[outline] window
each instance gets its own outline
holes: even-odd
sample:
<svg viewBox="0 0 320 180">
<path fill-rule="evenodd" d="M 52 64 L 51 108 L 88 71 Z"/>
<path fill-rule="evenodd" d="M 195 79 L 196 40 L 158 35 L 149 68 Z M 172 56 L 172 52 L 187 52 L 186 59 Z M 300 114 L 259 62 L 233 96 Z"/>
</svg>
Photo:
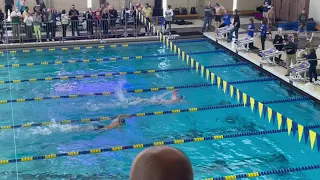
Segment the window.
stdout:
<svg viewBox="0 0 320 180">
<path fill-rule="evenodd" d="M 92 0 L 87 0 L 87 8 L 92 8 Z"/>
<path fill-rule="evenodd" d="M 239 0 L 233 0 L 233 10 L 237 9 L 238 1 Z"/>
</svg>

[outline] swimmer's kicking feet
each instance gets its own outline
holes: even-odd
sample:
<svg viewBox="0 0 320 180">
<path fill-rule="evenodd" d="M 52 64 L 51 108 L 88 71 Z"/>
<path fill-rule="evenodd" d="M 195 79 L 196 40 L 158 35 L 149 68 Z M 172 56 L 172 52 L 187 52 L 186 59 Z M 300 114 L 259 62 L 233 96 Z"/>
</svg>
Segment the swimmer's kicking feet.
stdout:
<svg viewBox="0 0 320 180">
<path fill-rule="evenodd" d="M 125 118 L 131 118 L 131 115 L 122 115 L 124 114 L 120 115 L 115 119 L 108 125 L 107 126 L 103 125 L 98 126 L 95 130 L 111 130 L 117 128 L 119 128 L 120 129 L 122 125 L 126 122 Z"/>
</svg>

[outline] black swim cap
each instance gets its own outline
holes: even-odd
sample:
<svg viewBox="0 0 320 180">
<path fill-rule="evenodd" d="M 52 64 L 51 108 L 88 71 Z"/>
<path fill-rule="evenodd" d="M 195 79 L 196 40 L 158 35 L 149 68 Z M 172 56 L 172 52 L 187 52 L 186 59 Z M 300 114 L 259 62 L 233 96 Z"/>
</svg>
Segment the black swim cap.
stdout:
<svg viewBox="0 0 320 180">
<path fill-rule="evenodd" d="M 184 98 L 185 97 L 180 95 L 178 96 L 177 97 L 178 100 L 183 100 Z"/>
<path fill-rule="evenodd" d="M 125 123 L 126 121 L 127 120 L 123 119 L 122 118 L 121 123 Z"/>
<path fill-rule="evenodd" d="M 102 125 L 98 125 L 97 128 L 100 129 L 104 128 L 106 126 Z"/>
</svg>

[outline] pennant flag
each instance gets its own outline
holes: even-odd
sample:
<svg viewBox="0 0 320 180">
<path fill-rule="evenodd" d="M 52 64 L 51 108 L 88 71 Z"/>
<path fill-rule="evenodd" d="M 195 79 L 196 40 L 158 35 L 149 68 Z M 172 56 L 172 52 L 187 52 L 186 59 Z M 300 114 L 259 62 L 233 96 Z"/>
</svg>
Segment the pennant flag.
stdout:
<svg viewBox="0 0 320 180">
<path fill-rule="evenodd" d="M 250 98 L 250 103 L 251 109 L 253 112 L 255 105 L 255 99 L 251 97 Z"/>
<path fill-rule="evenodd" d="M 204 77 L 204 68 L 205 70 L 204 66 L 201 65 L 201 77 Z"/>
<path fill-rule="evenodd" d="M 237 98 L 239 104 L 240 102 L 240 92 L 238 88 L 237 90 Z"/>
<path fill-rule="evenodd" d="M 219 77 L 217 77 L 217 81 L 218 89 L 220 89 L 221 82 L 221 78 Z"/>
<path fill-rule="evenodd" d="M 244 93 L 242 93 L 242 99 L 245 107 L 247 104 L 247 95 Z"/>
<path fill-rule="evenodd" d="M 292 121 L 292 130 L 293 136 L 295 136 L 298 128 L 298 124 L 294 121 Z"/>
<path fill-rule="evenodd" d="M 234 88 L 231 84 L 230 86 L 230 96 L 233 97 L 234 95 Z"/>
<path fill-rule="evenodd" d="M 157 32 L 155 26 L 153 26 L 153 32 Z"/>
<path fill-rule="evenodd" d="M 292 120 L 288 118 L 287 119 L 287 125 L 288 131 L 288 135 L 290 135 L 292 128 Z"/>
<path fill-rule="evenodd" d="M 273 126 L 275 124 L 275 120 L 277 116 L 277 112 L 273 110 L 272 111 L 272 118 Z"/>
<path fill-rule="evenodd" d="M 314 147 L 315 142 L 316 138 L 316 133 L 314 131 L 310 130 L 309 131 L 310 140 L 311 148 L 312 150 Z"/>
<path fill-rule="evenodd" d="M 182 61 L 184 61 L 185 57 L 185 53 L 186 52 L 182 51 Z"/>
<path fill-rule="evenodd" d="M 162 33 L 160 33 L 160 43 L 162 40 Z"/>
<path fill-rule="evenodd" d="M 159 30 L 157 30 L 156 33 L 157 33 L 157 37 L 159 37 Z"/>
<path fill-rule="evenodd" d="M 175 44 L 174 46 L 174 54 L 175 54 L 177 50 L 177 46 Z"/>
<path fill-rule="evenodd" d="M 304 128 L 304 132 L 305 144 L 307 144 L 309 137 L 309 129 L 308 128 Z"/>
<path fill-rule="evenodd" d="M 194 60 L 195 59 L 191 58 L 191 68 L 194 68 Z"/>
<path fill-rule="evenodd" d="M 214 80 L 215 74 L 213 73 L 211 73 L 211 84 L 214 84 Z"/>
<path fill-rule="evenodd" d="M 209 81 L 210 72 L 209 69 L 206 69 L 206 80 Z"/>
<path fill-rule="evenodd" d="M 169 40 L 170 39 L 166 38 L 166 45 L 169 46 Z"/>
<path fill-rule="evenodd" d="M 181 49 L 179 47 L 178 49 L 178 58 L 180 58 L 181 53 Z"/>
<path fill-rule="evenodd" d="M 198 74 L 199 67 L 199 63 L 197 61 L 196 63 L 196 71 Z"/>
<path fill-rule="evenodd" d="M 278 126 L 278 130 L 280 130 L 282 123 L 282 114 L 278 113 L 277 114 Z"/>
<path fill-rule="evenodd" d="M 258 109 L 258 101 L 254 100 L 254 109 L 255 115 L 257 113 Z"/>
<path fill-rule="evenodd" d="M 258 104 L 259 113 L 260 119 L 262 117 L 262 113 L 264 108 L 264 106 L 260 101 Z"/>
<path fill-rule="evenodd" d="M 298 125 L 298 132 L 299 142 L 301 142 L 303 131 L 304 130 L 304 126 L 303 126 L 299 124 Z"/>
<path fill-rule="evenodd" d="M 223 82 L 223 89 L 224 93 L 226 93 L 227 87 L 227 83 L 224 79 Z"/>
<path fill-rule="evenodd" d="M 188 54 L 186 57 L 187 65 L 189 65 L 189 60 L 190 56 Z"/>
<path fill-rule="evenodd" d="M 316 137 L 317 141 L 318 152 L 319 154 L 320 148 L 320 142 L 319 138 L 320 140 L 320 135 L 318 133 Z"/>
<path fill-rule="evenodd" d="M 268 107 L 264 105 L 263 106 L 263 114 L 264 118 L 266 118 L 267 110 Z"/>
<path fill-rule="evenodd" d="M 273 110 L 272 109 L 268 107 L 268 119 L 270 124 L 272 117 L 272 112 Z"/>
<path fill-rule="evenodd" d="M 170 52 L 171 50 L 172 52 L 173 44 L 170 40 Z"/>
</svg>

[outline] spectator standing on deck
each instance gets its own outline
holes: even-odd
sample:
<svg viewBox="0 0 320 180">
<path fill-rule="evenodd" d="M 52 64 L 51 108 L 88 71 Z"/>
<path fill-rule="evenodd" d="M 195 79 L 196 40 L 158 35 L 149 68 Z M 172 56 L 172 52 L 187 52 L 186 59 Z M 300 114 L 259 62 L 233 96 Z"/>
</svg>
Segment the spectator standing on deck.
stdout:
<svg viewBox="0 0 320 180">
<path fill-rule="evenodd" d="M 172 9 L 170 4 L 169 6 L 168 4 L 167 9 L 165 12 L 165 31 L 167 30 L 167 26 L 169 27 L 168 31 L 170 35 L 171 30 L 171 26 L 174 14 L 173 10 Z"/>
<path fill-rule="evenodd" d="M 61 17 L 61 23 L 62 27 L 63 37 L 66 37 L 66 33 L 69 22 L 69 17 L 67 13 L 66 15 L 66 10 L 62 10 Z"/>
<path fill-rule="evenodd" d="M 118 17 L 118 13 L 117 10 L 115 10 L 113 5 L 108 6 L 111 8 L 109 8 L 110 24 L 110 28 L 112 33 L 115 34 L 115 30 L 116 22 Z"/>
<path fill-rule="evenodd" d="M 250 24 L 248 26 L 248 36 L 252 38 L 254 37 L 255 28 L 254 21 L 251 17 L 250 20 L 249 18 Z M 249 43 L 249 48 L 252 49 L 253 47 L 253 42 L 251 43 Z"/>
<path fill-rule="evenodd" d="M 271 6 L 271 7 L 268 12 L 267 15 L 268 24 L 269 26 L 273 26 L 275 23 L 275 10 L 274 6 Z"/>
<path fill-rule="evenodd" d="M 208 30 L 209 32 L 211 27 L 213 16 L 213 6 L 212 8 L 210 1 L 207 7 L 206 5 L 204 9 L 205 13 L 204 22 L 202 30 L 202 32 L 205 32 L 206 31 L 206 27 L 208 24 Z"/>
<path fill-rule="evenodd" d="M 218 27 L 220 28 L 227 26 L 230 26 L 231 22 L 231 15 L 229 14 L 227 9 L 223 10 L 226 12 L 224 12 L 223 21 L 224 21 L 223 24 L 222 24 Z"/>
<path fill-rule="evenodd" d="M 308 41 L 307 32 L 307 26 L 308 16 L 305 9 L 299 14 L 298 19 L 299 26 L 298 31 L 298 35 L 300 32 L 300 31 L 304 30 L 305 36 L 306 34 L 306 38 Z"/>
<path fill-rule="evenodd" d="M 109 27 L 108 23 L 109 19 L 109 10 L 106 8 L 105 8 L 102 14 L 102 19 L 103 35 L 106 37 L 108 37 L 108 33 L 109 35 L 108 31 Z"/>
<path fill-rule="evenodd" d="M 0 9 L 0 30 L 1 40 L 3 40 L 4 30 L 4 23 L 5 15 L 2 11 L 2 9 Z"/>
<path fill-rule="evenodd" d="M 278 33 L 276 34 L 274 39 L 273 42 L 274 47 L 279 51 L 282 51 L 283 49 L 283 44 L 284 38 L 282 34 L 282 30 L 283 32 L 282 28 L 278 28 Z M 280 61 L 282 55 L 280 54 L 278 58 L 279 58 Z"/>
<path fill-rule="evenodd" d="M 315 79 L 314 83 L 319 85 L 317 72 L 316 68 L 318 64 L 317 55 L 315 49 L 313 49 L 311 44 L 309 43 L 306 48 L 307 48 L 307 57 L 308 61 L 310 64 L 309 71 L 309 75 L 310 83 L 314 82 L 313 81 L 313 77 Z"/>
<path fill-rule="evenodd" d="M 262 50 L 265 50 L 265 43 L 267 35 L 268 29 L 267 25 L 267 21 L 268 20 L 264 19 L 262 21 L 261 29 L 260 27 L 260 32 L 261 44 Z"/>
<path fill-rule="evenodd" d="M 14 0 L 5 0 L 5 16 L 8 17 L 10 16 L 9 12 L 12 13 L 13 8 L 14 4 Z"/>
<path fill-rule="evenodd" d="M 224 11 L 225 8 L 218 3 L 216 3 L 215 7 L 214 5 L 215 13 L 215 28 L 218 28 L 221 24 L 222 15 Z"/>
<path fill-rule="evenodd" d="M 34 21 L 34 30 L 37 41 L 37 42 L 41 42 L 42 41 L 41 38 L 41 32 L 40 27 L 41 29 L 42 20 L 41 16 L 39 12 L 35 12 L 34 15 L 33 19 Z"/>
<path fill-rule="evenodd" d="M 234 11 L 234 17 L 233 28 L 230 32 L 229 35 L 228 42 L 231 42 L 233 37 L 233 33 L 235 33 L 235 38 L 238 39 L 238 34 L 240 26 L 240 18 L 238 12 L 238 11 L 236 8 Z"/>
<path fill-rule="evenodd" d="M 267 19 L 268 15 L 269 8 L 269 4 L 268 1 L 265 1 L 264 5 L 263 3 L 263 18 Z"/>
<path fill-rule="evenodd" d="M 51 9 L 48 9 L 46 13 L 44 14 L 43 19 L 45 23 L 45 25 L 47 41 L 49 41 L 50 37 L 50 33 L 51 35 L 51 39 L 53 42 L 55 37 L 56 31 L 56 23 L 58 15 Z"/>
<path fill-rule="evenodd" d="M 26 36 L 28 40 L 31 40 L 33 35 L 33 20 L 34 22 L 33 18 L 30 13 L 27 13 L 24 19 L 25 26 Z"/>
<path fill-rule="evenodd" d="M 146 3 L 144 8 L 142 9 L 142 13 L 145 18 L 146 18 L 146 22 L 145 27 L 146 34 L 145 34 L 146 36 L 151 35 L 151 29 L 149 27 L 149 21 L 151 24 L 152 12 L 153 14 L 152 8 L 148 5 L 150 4 Z"/>
<path fill-rule="evenodd" d="M 19 30 L 20 32 L 21 17 L 22 17 L 21 13 L 18 8 L 17 6 L 15 9 L 16 10 L 11 13 L 12 25 L 12 29 L 13 37 L 14 39 L 18 39 L 20 37 Z"/>
<path fill-rule="evenodd" d="M 85 15 L 86 25 L 88 38 L 92 38 L 90 37 L 93 36 L 93 24 L 94 16 L 91 8 L 89 8 Z"/>
<path fill-rule="evenodd" d="M 79 12 L 80 11 L 76 10 L 75 5 L 72 5 L 70 10 L 69 13 L 70 18 L 71 22 L 72 35 L 74 38 L 75 34 L 75 30 L 76 31 L 78 36 L 80 36 L 79 27 L 78 28 L 79 24 Z"/>
<path fill-rule="evenodd" d="M 293 42 L 291 38 L 287 36 L 285 39 L 284 48 L 287 56 L 286 61 L 287 74 L 284 76 L 289 76 L 290 74 L 290 70 L 291 62 L 293 65 L 296 64 L 296 57 L 297 47 L 295 43 Z"/>
</svg>

